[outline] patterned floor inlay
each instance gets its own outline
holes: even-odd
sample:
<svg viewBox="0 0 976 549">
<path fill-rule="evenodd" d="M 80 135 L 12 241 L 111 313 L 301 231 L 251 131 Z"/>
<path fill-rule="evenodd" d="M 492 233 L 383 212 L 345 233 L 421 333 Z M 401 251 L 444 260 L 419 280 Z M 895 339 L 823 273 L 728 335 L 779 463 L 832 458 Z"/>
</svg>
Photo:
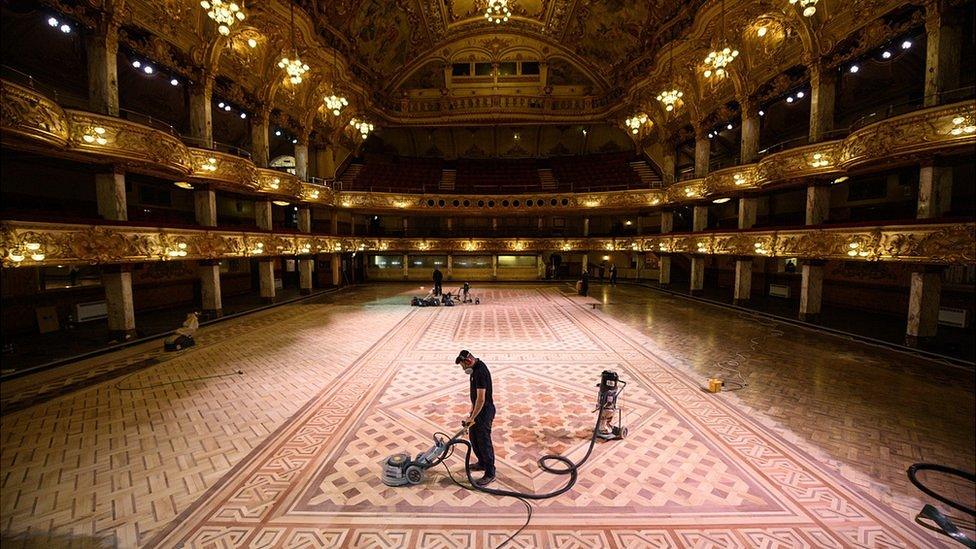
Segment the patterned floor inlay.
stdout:
<svg viewBox="0 0 976 549">
<path fill-rule="evenodd" d="M 693 379 L 656 354 L 649 338 L 584 305 L 576 304 L 553 288 L 491 288 L 480 306 L 412 309 L 395 326 L 371 324 L 369 333 L 381 335 L 351 363 L 333 371 L 294 415 L 259 443 L 245 444 L 251 452 L 207 492 L 152 537 L 151 544 L 178 546 L 494 547 L 523 521 L 523 506 L 511 500 L 465 491 L 450 483 L 443 470 L 434 470 L 420 487 L 388 488 L 379 481 L 380 460 L 399 451 L 419 452 L 427 447 L 433 431 L 453 431 L 467 409 L 466 378 L 452 360 L 460 348 L 468 348 L 485 360 L 493 372 L 498 413 L 494 429 L 499 468 L 499 486 L 540 492 L 560 485 L 563 479 L 540 473 L 533 463 L 536 455 L 561 450 L 576 458 L 583 450 L 594 419 L 595 385 L 603 368 L 615 370 L 630 383 L 624 401 L 629 438 L 599 444 L 570 493 L 537 503 L 532 526 L 517 538 L 512 547 L 915 547 L 936 545 L 940 542 L 851 483 L 802 443 L 783 436 L 727 399 L 702 392 Z M 306 340 L 303 349 L 313 355 L 320 351 L 321 340 Z M 461 458 L 453 456 L 448 464 L 458 473 Z M 274 351 L 257 360 L 279 360 Z"/>
</svg>

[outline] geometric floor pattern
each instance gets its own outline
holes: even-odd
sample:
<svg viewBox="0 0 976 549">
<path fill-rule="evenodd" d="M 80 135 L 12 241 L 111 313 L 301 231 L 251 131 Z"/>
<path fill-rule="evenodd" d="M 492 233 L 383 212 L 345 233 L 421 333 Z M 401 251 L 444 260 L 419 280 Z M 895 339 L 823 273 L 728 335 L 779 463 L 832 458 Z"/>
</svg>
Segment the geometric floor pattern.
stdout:
<svg viewBox="0 0 976 549">
<path fill-rule="evenodd" d="M 497 415 L 493 429 L 498 462 L 498 487 L 527 491 L 550 491 L 565 479 L 540 472 L 533 461 L 543 453 L 564 452 L 572 459 L 583 453 L 594 418 L 595 385 L 602 370 L 613 369 L 629 383 L 623 399 L 628 438 L 598 444 L 574 488 L 558 498 L 537 502 L 531 526 L 514 541 L 513 547 L 911 547 L 938 545 L 937 541 L 817 460 L 806 448 L 781 436 L 723 397 L 702 392 L 695 381 L 657 355 L 646 336 L 549 288 L 497 288 L 482 294 L 482 305 L 410 310 L 376 339 L 249 453 L 202 496 L 147 541 L 148 545 L 210 547 L 495 547 L 524 520 L 519 502 L 461 490 L 435 469 L 421 486 L 390 488 L 379 482 L 380 461 L 390 453 L 424 451 L 434 431 L 453 431 L 468 409 L 466 377 L 452 361 L 458 350 L 465 347 L 484 360 L 494 374 Z M 447 461 L 455 473 L 461 470 L 460 456 Z"/>
</svg>

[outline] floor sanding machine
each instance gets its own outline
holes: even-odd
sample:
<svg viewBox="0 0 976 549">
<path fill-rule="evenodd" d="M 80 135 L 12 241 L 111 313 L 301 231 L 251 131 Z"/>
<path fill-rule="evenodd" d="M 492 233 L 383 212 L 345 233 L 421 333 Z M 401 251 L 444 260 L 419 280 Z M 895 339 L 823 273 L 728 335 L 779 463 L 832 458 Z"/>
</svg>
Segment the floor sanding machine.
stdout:
<svg viewBox="0 0 976 549">
<path fill-rule="evenodd" d="M 617 440 L 625 437 L 628 431 L 622 424 L 622 413 L 620 397 L 626 385 L 614 371 L 604 371 L 601 375 L 596 409 L 599 413 L 592 434 L 589 447 L 584 457 L 578 462 L 574 463 L 564 456 L 552 454 L 542 456 L 538 461 L 539 466 L 546 471 L 555 474 L 567 474 L 572 477 L 565 486 L 553 492 L 542 494 L 531 494 L 476 486 L 471 478 L 470 463 L 471 449 L 470 442 L 463 438 L 468 428 L 463 428 L 452 436 L 441 433 L 435 433 L 433 445 L 413 458 L 407 453 L 398 453 L 390 456 L 382 462 L 382 481 L 389 486 L 415 485 L 423 481 L 426 470 L 439 464 L 452 454 L 454 446 L 460 444 L 466 446 L 465 467 L 468 479 L 477 490 L 498 495 L 532 499 L 543 499 L 556 496 L 570 489 L 576 482 L 578 469 L 589 457 L 598 438 L 605 440 Z M 559 468 L 550 466 L 551 460 L 563 463 L 566 467 Z M 613 425 L 613 418 L 617 418 L 617 425 Z"/>
</svg>

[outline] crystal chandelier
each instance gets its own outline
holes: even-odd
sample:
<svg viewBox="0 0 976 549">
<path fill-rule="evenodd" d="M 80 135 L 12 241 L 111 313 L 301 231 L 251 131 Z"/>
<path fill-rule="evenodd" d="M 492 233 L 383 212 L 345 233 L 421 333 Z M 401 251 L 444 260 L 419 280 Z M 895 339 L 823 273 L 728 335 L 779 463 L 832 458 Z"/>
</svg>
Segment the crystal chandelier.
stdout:
<svg viewBox="0 0 976 549">
<path fill-rule="evenodd" d="M 625 125 L 630 129 L 632 134 L 637 134 L 641 131 L 642 126 L 648 122 L 648 118 L 646 114 L 641 113 L 625 120 Z"/>
<path fill-rule="evenodd" d="M 666 112 L 671 112 L 675 109 L 677 102 L 683 97 L 683 92 L 675 88 L 673 82 L 673 44 L 672 46 L 669 59 L 669 89 L 660 92 L 657 96 L 657 100 L 664 104 Z"/>
<path fill-rule="evenodd" d="M 285 70 L 291 83 L 296 85 L 302 83 L 302 76 L 309 70 L 309 66 L 301 61 L 298 57 L 297 49 L 295 41 L 294 29 L 294 4 L 292 1 L 290 4 L 291 28 L 291 38 L 293 58 L 284 57 L 278 62 L 278 67 Z"/>
<path fill-rule="evenodd" d="M 497 24 L 508 21 L 511 14 L 511 12 L 508 6 L 508 0 L 488 0 L 485 13 L 485 18 L 490 22 Z"/>
<path fill-rule="evenodd" d="M 350 121 L 350 125 L 359 132 L 362 138 L 365 139 L 374 128 L 373 124 L 369 123 L 364 120 L 359 120 L 354 118 Z"/>
<path fill-rule="evenodd" d="M 207 11 L 207 15 L 218 25 L 218 30 L 221 35 L 225 36 L 229 35 L 231 26 L 237 21 L 243 21 L 245 18 L 245 14 L 237 4 L 233 2 L 227 2 L 223 0 L 201 0 L 200 5 Z"/>
<path fill-rule="evenodd" d="M 798 4 L 802 11 L 803 16 L 808 17 L 813 16 L 816 12 L 816 5 L 819 0 L 789 0 L 789 3 L 792 5 Z"/>
<path fill-rule="evenodd" d="M 331 111 L 334 116 L 339 116 L 343 108 L 348 105 L 348 101 L 345 97 L 333 95 L 324 98 L 324 102 L 327 109 Z"/>
<path fill-rule="evenodd" d="M 705 65 L 704 76 L 708 78 L 714 75 L 718 78 L 726 77 L 727 71 L 726 67 L 739 55 L 739 51 L 726 46 L 724 48 L 716 49 L 709 53 L 704 62 Z M 721 31 L 719 43 L 725 45 L 725 19 L 724 0 L 721 3 Z"/>
</svg>

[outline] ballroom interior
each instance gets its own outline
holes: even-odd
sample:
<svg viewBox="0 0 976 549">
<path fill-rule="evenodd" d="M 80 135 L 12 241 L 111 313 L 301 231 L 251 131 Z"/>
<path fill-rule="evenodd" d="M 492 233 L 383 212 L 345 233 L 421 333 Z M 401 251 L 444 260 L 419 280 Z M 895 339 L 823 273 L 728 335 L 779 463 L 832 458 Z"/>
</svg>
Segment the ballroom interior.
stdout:
<svg viewBox="0 0 976 549">
<path fill-rule="evenodd" d="M 976 538 L 976 11 L 973 0 L 6 0 L 0 4 L 0 334 L 0 541 L 6 547 L 380 547 L 388 548 L 972 547 Z M 495 415 L 489 422 L 498 474 L 486 492 L 464 465 L 477 425 L 460 428 L 476 398 L 456 355 L 467 349 L 491 370 Z"/>
</svg>

